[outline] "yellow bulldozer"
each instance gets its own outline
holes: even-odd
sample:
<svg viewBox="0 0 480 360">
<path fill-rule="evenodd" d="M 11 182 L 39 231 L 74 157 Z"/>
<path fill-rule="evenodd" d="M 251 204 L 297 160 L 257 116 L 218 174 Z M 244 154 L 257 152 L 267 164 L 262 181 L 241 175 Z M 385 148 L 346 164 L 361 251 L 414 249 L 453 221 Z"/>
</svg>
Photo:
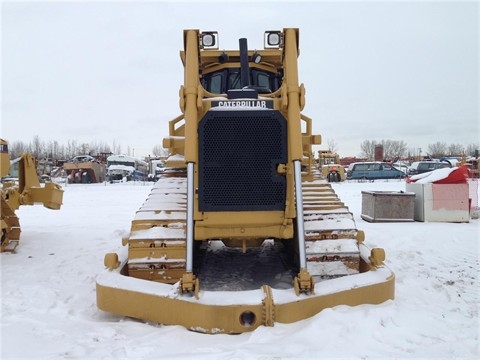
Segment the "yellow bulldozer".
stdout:
<svg viewBox="0 0 480 360">
<path fill-rule="evenodd" d="M 7 141 L 0 139 L 0 154 L 2 185 L 1 190 L 1 243 L 0 252 L 14 252 L 18 245 L 21 231 L 19 220 L 15 213 L 20 206 L 25 205 L 43 204 L 47 208 L 54 210 L 60 209 L 63 198 L 63 191 L 59 185 L 52 182 L 47 182 L 41 187 L 37 174 L 35 158 L 29 154 L 23 154 L 19 158 L 14 160 L 18 169 L 18 178 L 4 178 L 9 174 L 10 168 L 10 159 Z"/>
<path fill-rule="evenodd" d="M 305 105 L 305 88 L 298 80 L 299 30 L 294 28 L 264 32 L 264 49 L 249 49 L 247 39 L 240 37 L 237 49 L 225 50 L 219 44 L 219 33 L 214 31 L 185 30 L 183 34 L 184 49 L 179 53 L 184 69 L 184 82 L 179 91 L 181 115 L 169 122 L 169 135 L 162 143 L 170 151 L 164 172 L 133 219 L 129 235 L 122 239 L 123 246 L 118 253 L 108 253 L 105 257 L 106 270 L 97 277 L 97 306 L 105 311 L 152 322 L 181 325 L 192 330 L 205 333 L 240 333 L 254 330 L 260 326 L 273 326 L 275 322 L 290 323 L 310 317 L 326 308 L 338 305 L 378 304 L 394 297 L 394 275 L 384 264 L 385 254 L 382 248 L 369 249 L 363 242 L 365 233 L 357 229 L 351 212 L 339 199 L 328 182 L 322 178 L 312 154 L 312 145 L 321 144 L 321 137 L 312 133 L 312 120 L 301 112 Z"/>
<path fill-rule="evenodd" d="M 338 153 L 328 150 L 318 150 L 318 165 L 321 172 L 322 177 L 329 182 L 339 182 L 344 181 L 346 176 L 344 167 L 340 163 L 340 159 Z"/>
</svg>

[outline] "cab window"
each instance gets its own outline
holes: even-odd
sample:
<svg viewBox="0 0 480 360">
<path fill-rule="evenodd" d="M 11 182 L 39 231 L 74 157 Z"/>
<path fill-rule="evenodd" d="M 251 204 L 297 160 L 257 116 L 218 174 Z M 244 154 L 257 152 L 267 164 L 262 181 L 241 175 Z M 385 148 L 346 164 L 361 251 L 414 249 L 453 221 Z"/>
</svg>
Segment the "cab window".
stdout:
<svg viewBox="0 0 480 360">
<path fill-rule="evenodd" d="M 222 82 L 223 78 L 222 74 L 213 74 L 210 79 L 209 90 L 207 90 L 213 93 L 221 93 L 222 87 Z"/>
<path fill-rule="evenodd" d="M 231 89 L 240 89 L 241 87 L 241 75 L 239 71 L 235 71 L 237 72 L 230 72 L 228 75 L 228 90 Z"/>
<path fill-rule="evenodd" d="M 204 75 L 201 79 L 202 86 L 209 92 L 219 94 L 225 93 L 231 89 L 241 89 L 241 73 L 239 68 L 228 68 Z M 269 93 L 275 91 L 281 87 L 281 74 L 277 74 L 261 70 L 251 69 L 249 74 L 250 78 L 250 85 L 261 89 L 261 91 Z"/>
</svg>

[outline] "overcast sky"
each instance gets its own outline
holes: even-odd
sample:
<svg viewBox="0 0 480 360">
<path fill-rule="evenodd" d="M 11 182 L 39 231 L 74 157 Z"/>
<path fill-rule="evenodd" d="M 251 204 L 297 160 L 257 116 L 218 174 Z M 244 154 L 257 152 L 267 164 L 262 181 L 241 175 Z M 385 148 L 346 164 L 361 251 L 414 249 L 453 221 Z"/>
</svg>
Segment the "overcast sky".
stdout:
<svg viewBox="0 0 480 360">
<path fill-rule="evenodd" d="M 421 149 L 425 153 L 428 145 L 438 142 L 466 145 L 479 142 L 479 5 L 478 1 L 450 2 L 353 1 L 348 2 L 242 1 L 168 2 L 164 1 L 48 2 L 1 2 L 1 137 L 9 141 L 31 142 L 36 135 L 46 142 L 57 140 L 61 145 L 71 140 L 121 145 L 125 153 L 129 147 L 134 156 L 145 156 L 168 135 L 168 121 L 180 114 L 178 103 L 178 90 L 183 81 L 183 69 L 179 56 L 183 43 L 183 29 L 218 30 L 221 48 L 237 48 L 240 36 L 248 38 L 249 47 L 263 48 L 263 31 L 291 27 L 300 28 L 300 50 L 299 79 L 306 87 L 307 103 L 303 112 L 314 120 L 314 133 L 322 135 L 325 149 L 328 141 L 334 141 L 341 156 L 358 156 L 363 140 L 404 140 L 410 149 Z"/>
</svg>

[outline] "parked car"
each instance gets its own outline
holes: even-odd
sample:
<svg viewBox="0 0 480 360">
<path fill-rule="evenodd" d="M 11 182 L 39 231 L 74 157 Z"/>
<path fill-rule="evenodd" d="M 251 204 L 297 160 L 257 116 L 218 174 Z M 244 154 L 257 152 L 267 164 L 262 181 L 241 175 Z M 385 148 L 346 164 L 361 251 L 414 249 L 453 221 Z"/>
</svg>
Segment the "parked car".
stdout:
<svg viewBox="0 0 480 360">
<path fill-rule="evenodd" d="M 78 155 L 80 156 L 76 156 L 69 161 L 70 162 L 74 163 L 91 162 L 95 162 L 95 158 L 89 155 Z"/>
<path fill-rule="evenodd" d="M 451 164 L 447 162 L 431 161 L 420 161 L 418 162 L 413 162 L 409 169 L 408 174 L 409 175 L 414 175 L 423 173 L 443 168 L 447 168 L 451 167 Z"/>
<path fill-rule="evenodd" d="M 409 166 L 407 164 L 399 162 L 397 162 L 392 164 L 393 167 L 405 173 L 406 174 L 408 174 Z"/>
<path fill-rule="evenodd" d="M 347 180 L 362 179 L 370 180 L 383 179 L 402 179 L 406 177 L 406 174 L 402 171 L 397 169 L 391 165 L 387 163 L 379 162 L 359 162 L 350 164 L 347 173 Z"/>
</svg>

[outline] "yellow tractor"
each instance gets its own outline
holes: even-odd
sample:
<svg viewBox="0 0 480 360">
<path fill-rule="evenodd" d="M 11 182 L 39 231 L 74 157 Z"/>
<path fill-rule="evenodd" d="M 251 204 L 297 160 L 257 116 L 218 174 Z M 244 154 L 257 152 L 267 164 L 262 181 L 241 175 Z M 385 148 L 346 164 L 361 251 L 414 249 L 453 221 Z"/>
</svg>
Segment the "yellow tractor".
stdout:
<svg viewBox="0 0 480 360">
<path fill-rule="evenodd" d="M 246 38 L 240 38 L 238 49 L 226 50 L 219 46 L 219 35 L 216 31 L 185 30 L 183 34 L 184 47 L 180 54 L 184 69 L 184 83 L 179 90 L 181 115 L 169 122 L 169 137 L 162 143 L 170 152 L 164 172 L 133 219 L 129 235 L 123 239 L 121 252 L 106 254 L 104 262 L 107 269 L 97 277 L 97 306 L 105 311 L 153 322 L 182 325 L 191 330 L 207 333 L 240 333 L 254 330 L 260 326 L 273 326 L 275 322 L 290 323 L 313 316 L 323 309 L 337 305 L 378 304 L 394 297 L 394 275 L 383 263 L 385 256 L 383 249 L 369 249 L 363 244 L 364 233 L 357 229 L 352 214 L 336 195 L 329 183 L 322 179 L 312 155 L 312 145 L 321 143 L 320 136 L 312 134 L 312 120 L 301 113 L 305 105 L 305 87 L 298 82 L 299 30 L 295 28 L 264 32 L 264 49 L 249 49 Z"/>
<path fill-rule="evenodd" d="M 338 154 L 329 150 L 318 150 L 318 165 L 321 172 L 322 178 L 326 179 L 329 182 L 340 182 L 345 180 L 345 170 L 340 163 L 339 156 Z"/>
<path fill-rule="evenodd" d="M 0 252 L 14 252 L 19 243 L 20 235 L 20 224 L 15 212 L 21 205 L 26 205 L 43 204 L 46 208 L 57 210 L 61 208 L 63 196 L 63 191 L 60 186 L 52 182 L 48 182 L 41 186 L 36 171 L 36 160 L 29 154 L 23 154 L 17 159 L 15 159 L 15 163 L 18 168 L 18 178 L 4 178 L 9 174 L 10 168 L 10 159 L 8 151 L 8 143 L 4 140 L 0 138 L 0 154 L 2 185 L 1 192 L 1 243 Z"/>
</svg>

